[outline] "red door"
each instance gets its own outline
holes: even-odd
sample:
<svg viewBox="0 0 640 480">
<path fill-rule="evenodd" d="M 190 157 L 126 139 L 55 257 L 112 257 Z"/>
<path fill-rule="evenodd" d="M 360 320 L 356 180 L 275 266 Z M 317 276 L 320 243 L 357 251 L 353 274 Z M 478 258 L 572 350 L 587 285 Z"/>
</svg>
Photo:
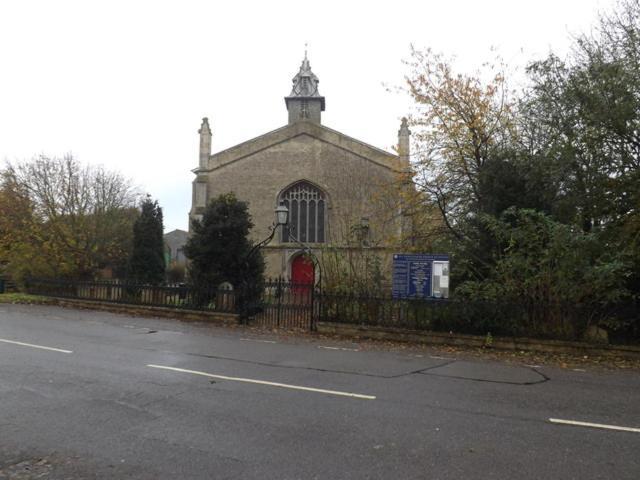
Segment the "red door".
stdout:
<svg viewBox="0 0 640 480">
<path fill-rule="evenodd" d="M 305 303 L 311 299 L 311 290 L 312 290 L 315 278 L 314 266 L 312 261 L 304 255 L 298 255 L 293 261 L 291 267 L 291 281 L 293 285 L 292 288 L 294 295 L 298 301 Z"/>
<path fill-rule="evenodd" d="M 304 255 L 299 255 L 293 260 L 291 268 L 291 281 L 295 284 L 303 284 L 305 285 L 314 283 L 314 266 L 312 261 Z"/>
</svg>

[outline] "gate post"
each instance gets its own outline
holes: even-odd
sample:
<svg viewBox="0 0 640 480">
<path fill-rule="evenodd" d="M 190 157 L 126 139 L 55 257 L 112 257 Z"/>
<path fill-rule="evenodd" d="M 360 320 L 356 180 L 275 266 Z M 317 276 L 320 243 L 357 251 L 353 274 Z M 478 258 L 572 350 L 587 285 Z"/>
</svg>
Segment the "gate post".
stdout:
<svg viewBox="0 0 640 480">
<path fill-rule="evenodd" d="M 313 283 L 310 285 L 311 293 L 311 298 L 310 319 L 310 331 L 315 331 L 315 313 L 316 303 L 315 286 Z"/>
<path fill-rule="evenodd" d="M 277 307 L 276 307 L 277 325 L 278 329 L 280 326 L 281 313 L 282 305 L 282 298 L 283 294 L 282 285 L 282 277 L 278 277 L 277 286 Z"/>
<path fill-rule="evenodd" d="M 310 313 L 311 317 L 310 322 L 310 331 L 316 331 L 317 326 L 316 323 L 318 318 L 322 316 L 323 301 L 322 290 L 322 282 L 321 277 L 316 287 L 315 283 L 310 287 L 312 288 L 311 295 L 311 309 Z"/>
</svg>

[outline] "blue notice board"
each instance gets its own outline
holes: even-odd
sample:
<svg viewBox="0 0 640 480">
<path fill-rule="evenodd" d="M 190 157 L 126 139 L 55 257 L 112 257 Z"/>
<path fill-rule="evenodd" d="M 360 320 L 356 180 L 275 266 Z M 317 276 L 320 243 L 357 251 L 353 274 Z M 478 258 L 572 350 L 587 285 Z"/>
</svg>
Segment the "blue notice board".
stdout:
<svg viewBox="0 0 640 480">
<path fill-rule="evenodd" d="M 393 279 L 392 294 L 393 298 L 427 298 L 432 296 L 432 274 L 434 261 L 449 261 L 449 254 L 393 254 Z"/>
</svg>

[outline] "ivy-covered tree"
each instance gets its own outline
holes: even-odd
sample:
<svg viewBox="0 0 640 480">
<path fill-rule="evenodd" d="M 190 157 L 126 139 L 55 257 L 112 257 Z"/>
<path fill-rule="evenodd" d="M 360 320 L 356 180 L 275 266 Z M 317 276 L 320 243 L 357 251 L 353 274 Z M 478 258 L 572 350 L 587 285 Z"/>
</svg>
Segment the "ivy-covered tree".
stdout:
<svg viewBox="0 0 640 480">
<path fill-rule="evenodd" d="M 129 264 L 129 276 L 137 282 L 152 284 L 158 284 L 163 282 L 165 274 L 165 266 L 163 232 L 163 217 L 162 210 L 157 201 L 152 201 L 148 195 L 141 205 L 141 214 L 136 220 L 133 227 L 133 249 Z"/>
<path fill-rule="evenodd" d="M 200 221 L 196 220 L 192 221 L 192 234 L 185 247 L 184 252 L 189 261 L 188 275 L 191 283 L 201 292 L 210 291 L 224 282 L 230 282 L 238 294 L 237 299 L 243 307 L 257 303 L 260 297 L 264 283 L 264 260 L 260 251 L 254 250 L 248 235 L 253 226 L 248 209 L 248 204 L 237 199 L 233 193 L 226 193 L 212 200 L 207 206 Z"/>
</svg>

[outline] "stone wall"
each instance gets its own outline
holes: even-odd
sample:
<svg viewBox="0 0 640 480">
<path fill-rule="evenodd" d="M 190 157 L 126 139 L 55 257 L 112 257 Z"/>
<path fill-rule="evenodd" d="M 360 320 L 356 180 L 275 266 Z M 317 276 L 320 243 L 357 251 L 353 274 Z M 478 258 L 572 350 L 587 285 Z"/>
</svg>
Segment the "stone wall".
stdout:
<svg viewBox="0 0 640 480">
<path fill-rule="evenodd" d="M 255 226 L 252 232 L 254 240 L 259 241 L 268 236 L 280 192 L 290 185 L 301 180 L 310 181 L 327 194 L 326 227 L 326 239 L 337 246 L 347 245 L 347 239 L 364 242 L 367 246 L 391 247 L 401 235 L 401 225 L 397 215 L 396 196 L 391 192 L 397 185 L 397 157 L 370 147 L 326 128 L 300 122 L 210 157 L 209 171 L 198 171 L 198 181 L 206 179 L 207 200 L 233 190 L 239 199 L 249 202 L 251 215 Z M 267 276 L 287 275 L 289 262 L 300 250 L 298 246 L 280 243 L 280 231 L 265 252 L 267 262 Z M 363 217 L 368 219 L 367 238 L 357 238 Z"/>
</svg>

